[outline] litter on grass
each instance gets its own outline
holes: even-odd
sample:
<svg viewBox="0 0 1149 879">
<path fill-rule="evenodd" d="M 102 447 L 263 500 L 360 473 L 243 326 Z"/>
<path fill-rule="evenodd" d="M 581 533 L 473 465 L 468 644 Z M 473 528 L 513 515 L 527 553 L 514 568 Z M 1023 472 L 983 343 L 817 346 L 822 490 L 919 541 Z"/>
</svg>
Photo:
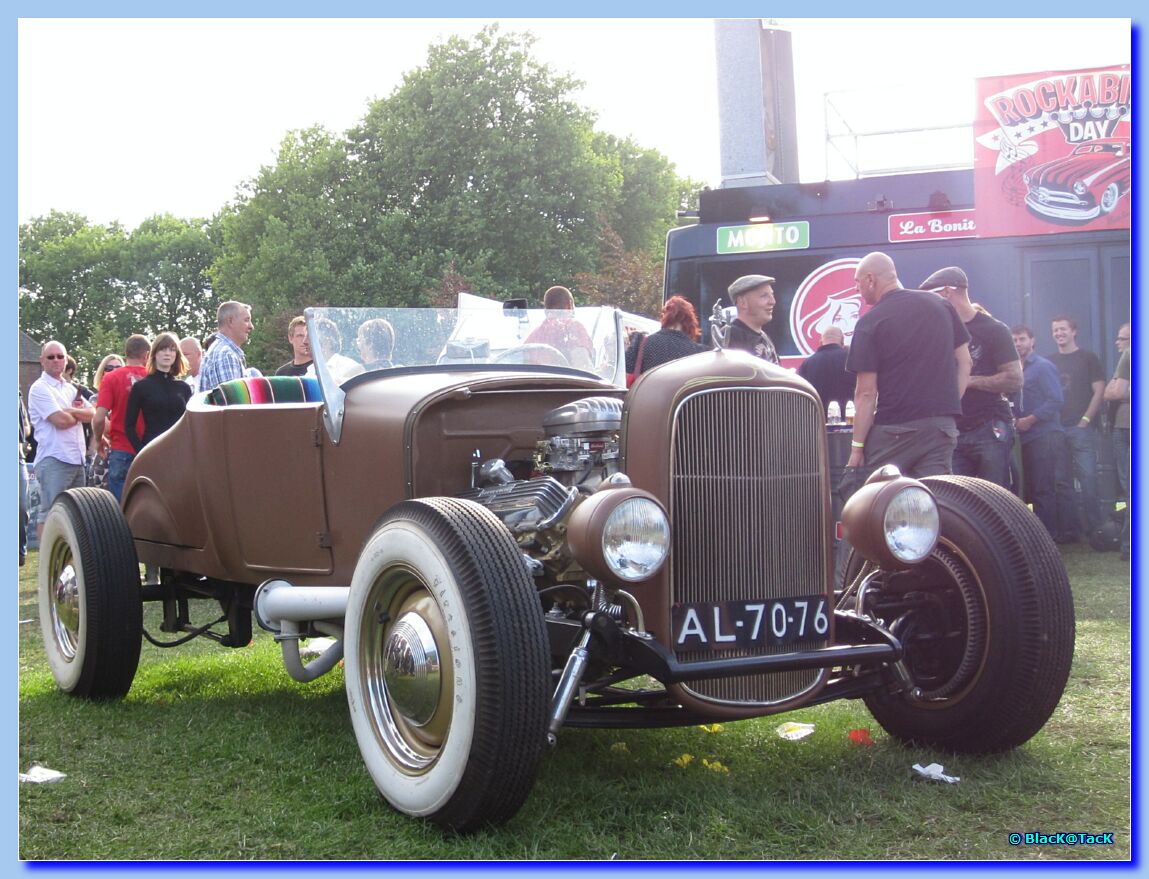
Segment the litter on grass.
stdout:
<svg viewBox="0 0 1149 879">
<path fill-rule="evenodd" d="M 924 767 L 919 764 L 914 764 L 911 769 L 916 773 L 918 777 L 928 780 L 953 784 L 960 782 L 960 777 L 952 776 L 944 774 L 944 767 L 936 763 L 931 763 Z"/>
<path fill-rule="evenodd" d="M 51 769 L 42 766 L 34 763 L 29 769 L 27 773 L 19 773 L 19 782 L 40 784 L 56 782 L 66 777 L 64 773 Z"/>
<path fill-rule="evenodd" d="M 857 728 L 849 731 L 848 738 L 853 743 L 866 746 L 873 746 L 874 744 L 869 729 L 865 728 Z"/>
<path fill-rule="evenodd" d="M 808 736 L 814 732 L 815 724 L 794 722 L 785 722 L 777 727 L 776 732 L 779 737 L 786 740 L 793 741 L 799 740 Z"/>
</svg>

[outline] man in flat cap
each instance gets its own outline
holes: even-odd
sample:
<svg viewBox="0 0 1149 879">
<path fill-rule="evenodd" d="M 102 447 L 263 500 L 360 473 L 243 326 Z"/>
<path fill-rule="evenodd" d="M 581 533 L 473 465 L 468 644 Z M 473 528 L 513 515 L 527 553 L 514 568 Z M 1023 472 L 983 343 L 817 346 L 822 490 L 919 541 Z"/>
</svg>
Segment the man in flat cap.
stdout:
<svg viewBox="0 0 1149 879">
<path fill-rule="evenodd" d="M 846 367 L 856 374 L 855 413 L 851 454 L 847 466 L 855 474 L 891 463 L 907 475 L 918 477 L 950 473 L 957 432 L 954 419 L 962 414 L 961 401 L 970 374 L 969 334 L 953 307 L 941 297 L 901 288 L 894 263 L 886 253 L 874 252 L 862 258 L 855 271 L 856 288 L 871 308 L 857 321 Z"/>
<path fill-rule="evenodd" d="M 969 349 L 972 363 L 969 383 L 961 399 L 962 411 L 955 424 L 959 432 L 953 456 L 953 472 L 958 475 L 975 476 L 994 482 L 1005 488 L 1009 488 L 1009 466 L 1014 436 L 1013 417 L 1005 395 L 1016 393 L 1022 386 L 1022 369 L 1009 327 L 974 305 L 969 298 L 968 279 L 962 268 L 951 266 L 937 270 L 921 283 L 920 289 L 937 293 L 954 307 L 970 335 Z"/>
<path fill-rule="evenodd" d="M 775 300 L 773 289 L 774 278 L 763 275 L 746 275 L 735 280 L 728 288 L 729 297 L 737 309 L 737 317 L 730 326 L 726 344 L 726 348 L 741 349 L 775 364 L 780 363 L 775 347 L 769 336 L 765 333 L 764 328 L 772 319 Z"/>
</svg>

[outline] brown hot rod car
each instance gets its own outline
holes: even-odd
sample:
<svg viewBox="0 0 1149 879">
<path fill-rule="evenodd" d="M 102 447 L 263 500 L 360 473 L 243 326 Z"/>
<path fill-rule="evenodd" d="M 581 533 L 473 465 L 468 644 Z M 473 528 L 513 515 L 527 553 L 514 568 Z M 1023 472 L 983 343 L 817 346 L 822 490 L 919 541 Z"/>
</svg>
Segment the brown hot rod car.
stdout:
<svg viewBox="0 0 1149 879">
<path fill-rule="evenodd" d="M 733 350 L 702 353 L 650 369 L 627 391 L 622 358 L 627 335 L 652 324 L 606 307 L 553 315 L 471 299 L 458 309 L 308 309 L 317 376 L 241 380 L 193 397 L 182 420 L 136 456 L 120 506 L 102 489 L 67 491 L 50 510 L 43 536 L 39 588 L 43 633 L 56 682 L 66 693 L 98 700 L 125 696 L 138 667 L 145 601 L 162 604 L 163 647 L 204 635 L 236 649 L 251 643 L 254 620 L 281 643 L 286 672 L 305 682 L 343 663 L 348 704 L 358 745 L 374 783 L 395 809 L 462 831 L 511 819 L 529 794 L 541 759 L 563 726 L 656 727 L 758 717 L 841 698 L 863 698 L 880 725 L 900 741 L 981 754 L 1020 746 L 1041 728 L 1061 699 L 1075 642 L 1072 597 L 1058 552 L 1036 518 L 1014 496 L 980 480 L 942 477 L 916 481 L 882 468 L 850 498 L 841 516 L 852 551 L 841 582 L 833 578 L 833 514 L 823 406 L 811 386 L 795 374 Z M 382 366 L 348 356 L 359 327 L 381 318 L 392 330 L 395 351 Z M 571 333 L 532 334 L 543 322 L 582 322 L 592 348 L 566 352 L 537 338 L 579 338 Z M 309 665 L 301 661 L 300 640 L 322 635 L 333 644 Z"/>
</svg>

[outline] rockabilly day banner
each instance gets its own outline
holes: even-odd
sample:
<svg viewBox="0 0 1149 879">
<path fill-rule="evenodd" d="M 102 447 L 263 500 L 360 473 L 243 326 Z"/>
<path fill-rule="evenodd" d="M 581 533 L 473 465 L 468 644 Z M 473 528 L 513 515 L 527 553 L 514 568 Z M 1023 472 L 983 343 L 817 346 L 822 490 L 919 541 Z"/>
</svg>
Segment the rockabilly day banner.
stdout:
<svg viewBox="0 0 1149 879">
<path fill-rule="evenodd" d="M 1127 64 L 1113 67 L 986 78 L 977 80 L 978 110 L 974 125 L 977 238 L 1130 227 L 1131 143 L 1131 75 Z"/>
</svg>

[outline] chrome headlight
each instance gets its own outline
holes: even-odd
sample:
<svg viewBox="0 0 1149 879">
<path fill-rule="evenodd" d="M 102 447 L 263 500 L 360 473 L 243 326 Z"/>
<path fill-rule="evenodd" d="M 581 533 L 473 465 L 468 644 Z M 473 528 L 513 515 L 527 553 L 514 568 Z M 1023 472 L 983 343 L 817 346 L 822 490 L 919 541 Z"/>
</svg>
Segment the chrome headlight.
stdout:
<svg viewBox="0 0 1149 879">
<path fill-rule="evenodd" d="M 657 572 L 667 557 L 670 544 L 670 530 L 667 518 L 660 505 L 648 498 L 632 497 L 617 505 L 607 518 L 601 541 L 603 557 L 611 571 L 620 578 L 629 581 L 643 580 Z"/>
<path fill-rule="evenodd" d="M 587 572 L 598 579 L 615 579 L 632 582 L 648 579 L 659 571 L 667 558 L 670 547 L 670 529 L 668 517 L 659 501 L 647 492 L 627 486 L 605 487 L 581 501 L 572 512 L 568 522 L 567 539 L 572 555 Z"/>
<path fill-rule="evenodd" d="M 863 557 L 885 569 L 904 569 L 921 562 L 932 552 L 939 534 L 940 522 L 936 503 L 931 493 L 921 482 L 901 475 L 895 466 L 888 465 L 877 470 L 847 502 L 841 512 L 846 539 Z"/>
<path fill-rule="evenodd" d="M 1079 196 L 1083 196 L 1087 193 L 1088 189 L 1087 185 L 1083 181 L 1078 181 L 1073 184 L 1072 188 L 1074 193 Z"/>
<path fill-rule="evenodd" d="M 937 540 L 939 529 L 938 509 L 934 497 L 923 487 L 915 485 L 903 489 L 894 496 L 886 508 L 883 524 L 886 544 L 892 554 L 902 562 L 915 564 L 928 556 Z"/>
</svg>

